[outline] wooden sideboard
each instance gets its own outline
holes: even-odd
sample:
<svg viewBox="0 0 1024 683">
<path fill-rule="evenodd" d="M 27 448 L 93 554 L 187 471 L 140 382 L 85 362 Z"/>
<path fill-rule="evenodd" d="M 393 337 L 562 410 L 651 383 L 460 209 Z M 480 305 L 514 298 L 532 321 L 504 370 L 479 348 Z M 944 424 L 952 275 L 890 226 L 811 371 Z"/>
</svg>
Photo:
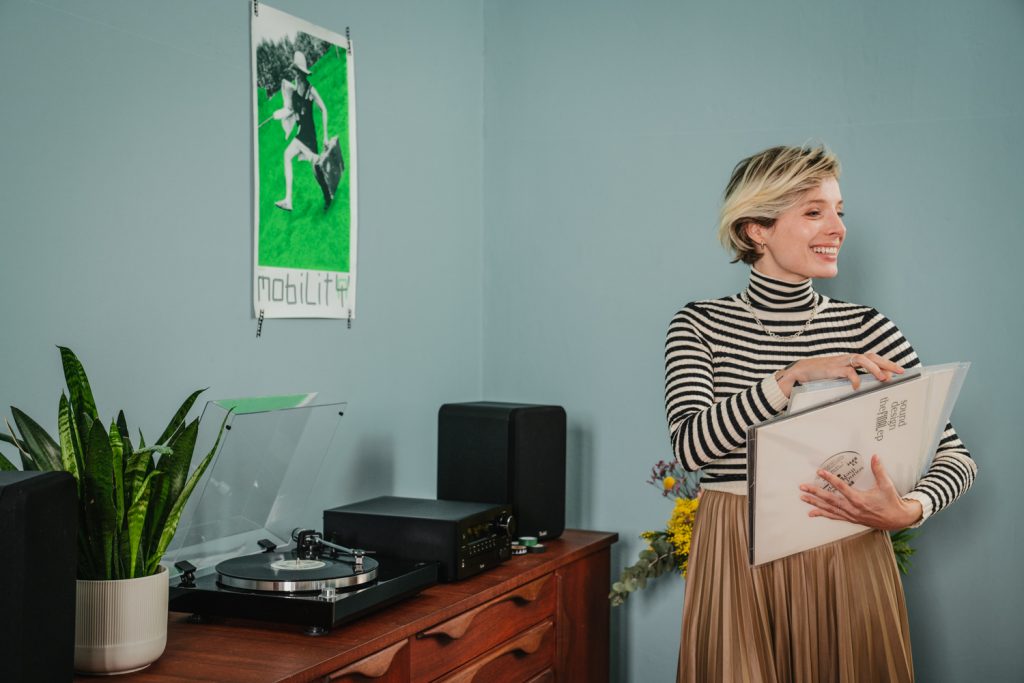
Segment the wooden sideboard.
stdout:
<svg viewBox="0 0 1024 683">
<path fill-rule="evenodd" d="M 208 681 L 220 683 L 305 682 L 354 683 L 358 682 L 537 683 L 553 681 L 601 683 L 609 679 L 609 624 L 610 548 L 618 535 L 568 529 L 561 538 L 547 542 L 547 552 L 514 557 L 500 566 L 461 582 L 436 585 L 409 599 L 318 637 L 305 636 L 299 626 L 230 619 L 201 624 L 188 623 L 186 614 L 170 613 L 167 648 L 160 660 L 141 672 L 117 677 L 117 681 L 157 683 Z M 76 681 L 97 681 L 80 675 Z"/>
</svg>

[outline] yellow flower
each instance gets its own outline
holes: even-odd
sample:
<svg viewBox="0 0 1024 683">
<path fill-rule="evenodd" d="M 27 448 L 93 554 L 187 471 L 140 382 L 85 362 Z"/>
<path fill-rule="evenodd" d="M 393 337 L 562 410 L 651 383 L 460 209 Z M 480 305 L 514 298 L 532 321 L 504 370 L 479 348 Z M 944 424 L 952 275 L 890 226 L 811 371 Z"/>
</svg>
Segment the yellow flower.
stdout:
<svg viewBox="0 0 1024 683">
<path fill-rule="evenodd" d="M 666 526 L 666 530 L 673 545 L 677 563 L 684 576 L 689 553 L 695 516 L 699 503 L 699 499 L 677 498 L 673 512 Z"/>
<path fill-rule="evenodd" d="M 666 476 L 663 480 L 663 488 L 666 490 L 671 490 L 675 486 L 676 482 L 675 478 L 670 476 Z"/>
</svg>

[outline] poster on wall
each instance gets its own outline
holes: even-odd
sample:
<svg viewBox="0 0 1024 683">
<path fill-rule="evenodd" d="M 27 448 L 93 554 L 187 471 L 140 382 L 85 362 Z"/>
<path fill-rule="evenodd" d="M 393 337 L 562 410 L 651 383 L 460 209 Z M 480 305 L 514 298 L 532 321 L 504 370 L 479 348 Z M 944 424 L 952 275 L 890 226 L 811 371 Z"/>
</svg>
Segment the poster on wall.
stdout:
<svg viewBox="0 0 1024 683">
<path fill-rule="evenodd" d="M 353 51 L 347 38 L 254 1 L 251 19 L 251 48 L 254 136 L 254 255 L 253 288 L 254 318 L 355 318 L 357 215 L 355 95 Z"/>
</svg>

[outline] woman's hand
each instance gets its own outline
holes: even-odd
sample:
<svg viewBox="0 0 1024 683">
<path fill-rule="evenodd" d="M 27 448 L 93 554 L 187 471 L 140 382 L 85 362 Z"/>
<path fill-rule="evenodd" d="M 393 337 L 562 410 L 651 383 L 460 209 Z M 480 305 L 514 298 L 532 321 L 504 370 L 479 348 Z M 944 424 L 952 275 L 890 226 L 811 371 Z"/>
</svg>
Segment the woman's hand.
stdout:
<svg viewBox="0 0 1024 683">
<path fill-rule="evenodd" d="M 846 354 L 805 359 L 799 361 L 788 367 L 776 372 L 775 377 L 781 390 L 788 398 L 796 382 L 805 383 L 809 381 L 825 379 L 849 378 L 855 391 L 860 385 L 860 378 L 856 368 L 862 368 L 870 373 L 880 381 L 888 381 L 893 373 L 903 374 L 904 370 L 897 364 L 874 353 L 865 354 Z"/>
<path fill-rule="evenodd" d="M 877 455 L 872 455 L 871 466 L 876 482 L 875 487 L 867 490 L 854 489 L 830 472 L 821 469 L 816 473 L 834 488 L 836 492 L 829 492 L 813 484 L 804 484 L 799 487 L 803 493 L 800 499 L 814 506 L 808 515 L 846 521 L 888 531 L 906 528 L 917 522 L 921 517 L 923 510 L 920 502 L 901 498 Z"/>
</svg>

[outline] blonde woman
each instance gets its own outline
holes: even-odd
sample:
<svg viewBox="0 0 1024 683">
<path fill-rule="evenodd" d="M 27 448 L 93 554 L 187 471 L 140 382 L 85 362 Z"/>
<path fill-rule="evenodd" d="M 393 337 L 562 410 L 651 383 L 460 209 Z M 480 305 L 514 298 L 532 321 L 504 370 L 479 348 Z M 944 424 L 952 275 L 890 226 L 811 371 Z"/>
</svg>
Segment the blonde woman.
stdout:
<svg viewBox="0 0 1024 683">
<path fill-rule="evenodd" d="M 846 234 L 837 158 L 824 147 L 773 147 L 741 161 L 732 172 L 721 211 L 720 238 L 736 259 L 751 266 L 749 285 L 739 294 L 687 304 L 672 320 L 666 342 L 666 410 L 673 449 L 685 469 L 702 471 L 703 498 L 696 518 L 685 593 L 678 681 L 694 682 L 745 681 L 761 682 L 912 681 L 913 670 L 906 604 L 887 531 L 919 525 L 962 495 L 973 483 L 977 468 L 954 429 L 948 424 L 930 469 L 912 491 L 900 497 L 876 457 L 871 463 L 876 485 L 869 490 L 854 490 L 825 472 L 836 493 L 808 485 L 793 493 L 808 503 L 809 515 L 851 521 L 871 528 L 861 534 L 757 567 L 747 564 L 746 429 L 781 413 L 796 382 L 845 377 L 857 388 L 861 371 L 884 381 L 921 363 L 899 329 L 875 308 L 833 300 L 813 290 L 813 279 L 835 277 Z"/>
</svg>

